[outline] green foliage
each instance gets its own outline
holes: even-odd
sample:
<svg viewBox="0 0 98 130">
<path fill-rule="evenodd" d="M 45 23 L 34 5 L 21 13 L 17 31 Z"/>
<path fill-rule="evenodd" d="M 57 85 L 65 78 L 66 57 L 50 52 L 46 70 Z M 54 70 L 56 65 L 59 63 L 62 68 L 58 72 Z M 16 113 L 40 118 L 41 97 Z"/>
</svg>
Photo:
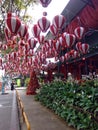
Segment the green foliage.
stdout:
<svg viewBox="0 0 98 130">
<path fill-rule="evenodd" d="M 46 84 L 44 84 L 41 88 L 40 92 L 35 96 L 36 100 L 38 100 L 44 105 L 48 108 L 53 110 L 55 113 L 56 114 L 63 118 L 67 123 L 68 121 L 69 126 L 73 126 L 74 127 L 78 129 L 76 130 L 98 130 L 98 125 L 95 120 L 96 118 L 97 120 L 98 112 L 98 88 L 94 85 L 94 81 L 87 81 L 81 84 L 66 82 L 66 83 L 62 81 L 53 81 L 53 82 Z"/>
<path fill-rule="evenodd" d="M 22 0 L 16 0 L 14 1 L 17 6 L 21 9 L 23 9 L 27 7 L 27 6 L 31 6 L 30 5 L 35 3 L 39 1 L 35 0 L 27 0 L 29 1 L 24 0 L 20 1 Z"/>
</svg>

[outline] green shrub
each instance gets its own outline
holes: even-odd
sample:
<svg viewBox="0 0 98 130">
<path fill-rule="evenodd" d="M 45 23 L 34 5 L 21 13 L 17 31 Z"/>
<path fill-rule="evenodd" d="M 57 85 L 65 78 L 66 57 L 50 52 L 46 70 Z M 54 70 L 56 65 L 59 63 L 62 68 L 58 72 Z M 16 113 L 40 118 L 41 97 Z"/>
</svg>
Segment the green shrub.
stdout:
<svg viewBox="0 0 98 130">
<path fill-rule="evenodd" d="M 53 111 L 67 122 L 68 122 L 69 125 L 74 127 L 78 129 L 76 130 L 98 130 L 98 125 L 95 120 L 97 118 L 98 110 L 98 88 L 94 85 L 94 81 L 88 81 L 81 83 L 83 84 L 78 84 L 74 82 L 66 82 L 66 83 L 62 81 L 53 81 L 53 82 L 46 84 L 42 85 L 40 92 L 35 96 L 36 100 L 40 101 L 40 102 L 48 108 L 53 110 Z"/>
</svg>

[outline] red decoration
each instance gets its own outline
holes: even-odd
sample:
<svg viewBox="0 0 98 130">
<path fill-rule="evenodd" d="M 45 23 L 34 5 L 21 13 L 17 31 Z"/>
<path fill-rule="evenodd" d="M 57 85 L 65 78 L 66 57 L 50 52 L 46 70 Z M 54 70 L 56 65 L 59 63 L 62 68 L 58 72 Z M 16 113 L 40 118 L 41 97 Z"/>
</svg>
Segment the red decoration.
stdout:
<svg viewBox="0 0 98 130">
<path fill-rule="evenodd" d="M 67 48 L 72 47 L 75 42 L 76 37 L 75 36 L 74 34 L 70 34 L 66 33 L 64 37 L 63 35 L 64 42 L 65 40 L 65 45 Z"/>
<path fill-rule="evenodd" d="M 60 48 L 60 42 L 57 40 L 58 41 L 54 42 L 54 48 L 58 51 Z"/>
<path fill-rule="evenodd" d="M 46 17 L 42 17 L 42 18 L 38 20 L 38 25 L 42 32 L 46 32 L 50 26 L 50 22 Z"/>
<path fill-rule="evenodd" d="M 73 58 L 77 58 L 79 55 L 77 51 L 74 51 L 72 55 Z"/>
<path fill-rule="evenodd" d="M 50 32 L 55 36 L 56 36 L 58 32 L 57 28 L 53 25 L 51 25 L 50 28 Z"/>
<path fill-rule="evenodd" d="M 29 38 L 29 32 L 27 32 L 25 36 L 25 40 L 28 40 Z"/>
<path fill-rule="evenodd" d="M 37 79 L 35 71 L 33 70 L 30 75 L 30 80 L 28 85 L 26 94 L 29 95 L 35 95 L 36 93 L 36 89 L 40 87 L 39 86 L 38 79 Z"/>
<path fill-rule="evenodd" d="M 24 38 L 27 33 L 28 29 L 26 25 L 25 24 L 21 24 L 21 30 L 19 32 L 19 36 L 22 38 Z"/>
<path fill-rule="evenodd" d="M 18 16 L 14 13 L 10 12 L 8 12 L 6 17 L 8 18 L 9 17 L 16 17 Z"/>
<path fill-rule="evenodd" d="M 12 60 L 16 60 L 18 56 L 19 55 L 15 52 L 12 52 L 11 55 Z"/>
<path fill-rule="evenodd" d="M 4 30 L 6 39 L 7 41 L 12 38 L 10 37 L 12 36 L 8 29 L 6 28 Z"/>
<path fill-rule="evenodd" d="M 0 58 L 0 66 L 2 66 L 2 58 Z"/>
<path fill-rule="evenodd" d="M 53 39 L 52 41 L 51 39 L 47 41 L 48 46 L 51 48 L 53 45 Z"/>
<path fill-rule="evenodd" d="M 28 43 L 28 49 L 34 49 L 35 45 L 36 47 L 37 41 L 37 40 L 33 38 L 32 38 L 28 40 L 29 45 Z"/>
<path fill-rule="evenodd" d="M 81 44 L 81 45 L 80 49 L 81 53 L 86 54 L 88 52 L 89 48 L 89 44 L 85 43 Z"/>
<path fill-rule="evenodd" d="M 69 53 L 66 53 L 64 56 L 66 61 L 67 60 L 71 57 L 70 56 Z"/>
<path fill-rule="evenodd" d="M 64 62 L 65 57 L 63 56 L 61 56 L 60 59 L 61 62 Z"/>
<path fill-rule="evenodd" d="M 50 4 L 51 0 L 40 0 L 40 4 L 41 3 L 43 7 L 46 7 Z"/>
<path fill-rule="evenodd" d="M 76 44 L 76 47 L 77 51 L 80 51 L 81 45 L 83 43 L 79 42 Z"/>
<path fill-rule="evenodd" d="M 52 24 L 59 30 L 61 30 L 65 22 L 66 21 L 64 16 L 62 15 L 56 15 L 53 19 L 53 20 Z"/>
<path fill-rule="evenodd" d="M 37 38 L 40 34 L 41 30 L 37 24 L 35 24 L 32 28 L 32 32 L 35 38 L 36 37 Z"/>
<path fill-rule="evenodd" d="M 47 16 L 47 12 L 43 12 L 43 16 Z"/>
<path fill-rule="evenodd" d="M 86 30 L 82 27 L 77 27 L 76 29 L 75 27 L 74 34 L 76 35 L 77 39 L 80 39 L 78 40 L 82 39 L 83 35 L 85 31 Z"/>
<path fill-rule="evenodd" d="M 27 44 L 23 41 L 25 40 L 20 40 L 18 43 L 19 46 L 23 46 Z"/>
<path fill-rule="evenodd" d="M 42 35 L 40 35 L 39 37 L 38 35 L 38 40 L 40 44 L 43 44 L 45 39 L 46 38 Z"/>
<path fill-rule="evenodd" d="M 60 43 L 60 44 L 62 47 L 66 47 L 64 40 L 62 36 L 61 35 L 58 39 Z"/>
<path fill-rule="evenodd" d="M 21 22 L 19 18 L 17 17 L 12 17 L 14 16 L 10 17 L 7 17 L 6 21 L 6 25 L 11 33 L 15 35 L 16 34 L 20 31 L 21 27 Z"/>
</svg>

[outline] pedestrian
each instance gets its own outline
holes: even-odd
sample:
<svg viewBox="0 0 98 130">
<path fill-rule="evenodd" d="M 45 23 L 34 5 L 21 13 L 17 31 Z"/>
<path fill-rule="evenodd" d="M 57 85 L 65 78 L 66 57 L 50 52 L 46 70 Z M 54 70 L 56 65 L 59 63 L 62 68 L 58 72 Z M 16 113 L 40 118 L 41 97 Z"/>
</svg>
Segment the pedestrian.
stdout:
<svg viewBox="0 0 98 130">
<path fill-rule="evenodd" d="M 11 86 L 11 90 L 14 90 L 14 82 L 12 80 Z"/>
</svg>

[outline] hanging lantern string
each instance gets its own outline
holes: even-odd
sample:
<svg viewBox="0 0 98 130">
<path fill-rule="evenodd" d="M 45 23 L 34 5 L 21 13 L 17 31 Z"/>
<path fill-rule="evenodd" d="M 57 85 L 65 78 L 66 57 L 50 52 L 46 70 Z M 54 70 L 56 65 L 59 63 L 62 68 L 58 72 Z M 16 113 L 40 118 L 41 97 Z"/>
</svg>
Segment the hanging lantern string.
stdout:
<svg viewBox="0 0 98 130">
<path fill-rule="evenodd" d="M 12 11 L 12 8 L 13 0 L 10 0 L 9 7 L 9 11 L 13 12 Z"/>
</svg>

